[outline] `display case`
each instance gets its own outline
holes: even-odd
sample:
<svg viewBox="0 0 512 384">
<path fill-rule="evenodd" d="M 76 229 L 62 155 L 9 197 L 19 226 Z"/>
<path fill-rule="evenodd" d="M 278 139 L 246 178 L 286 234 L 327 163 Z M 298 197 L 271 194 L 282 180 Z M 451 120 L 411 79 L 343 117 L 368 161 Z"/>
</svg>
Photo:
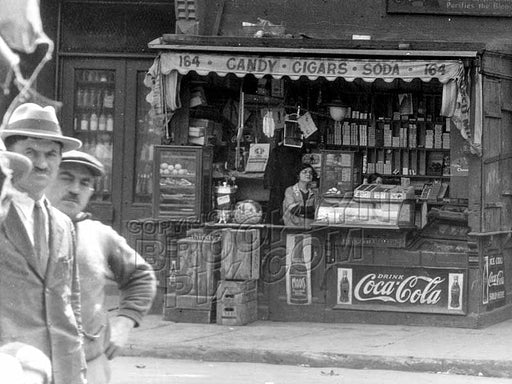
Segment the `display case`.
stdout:
<svg viewBox="0 0 512 384">
<path fill-rule="evenodd" d="M 175 146 L 159 145 L 154 147 L 154 163 L 153 174 L 160 177 L 154 177 L 153 198 L 153 216 L 158 218 L 187 219 L 194 221 L 201 221 L 202 217 L 210 212 L 211 206 L 211 197 L 212 151 L 209 147 Z"/>
<path fill-rule="evenodd" d="M 402 228 L 414 228 L 415 209 L 414 188 L 393 185 L 371 184 L 362 184 L 354 190 L 353 194 L 324 194 L 317 211 L 315 224 L 347 226 L 401 229 Z"/>
<path fill-rule="evenodd" d="M 116 74 L 115 70 L 106 68 L 104 69 L 76 69 L 74 73 L 75 95 L 73 106 L 74 114 L 73 118 L 74 136 L 80 139 L 83 143 L 82 150 L 96 157 L 105 167 L 105 175 L 97 180 L 93 200 L 100 201 L 107 201 L 111 200 L 112 184 L 111 176 L 112 172 L 113 138 L 114 125 L 115 85 Z"/>
</svg>

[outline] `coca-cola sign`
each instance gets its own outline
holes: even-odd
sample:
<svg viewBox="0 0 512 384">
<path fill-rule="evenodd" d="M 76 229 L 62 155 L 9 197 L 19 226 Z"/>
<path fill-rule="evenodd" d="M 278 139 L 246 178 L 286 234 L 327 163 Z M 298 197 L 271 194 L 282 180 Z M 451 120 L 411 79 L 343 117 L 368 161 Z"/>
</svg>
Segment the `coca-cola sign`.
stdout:
<svg viewBox="0 0 512 384">
<path fill-rule="evenodd" d="M 504 259 L 502 254 L 490 254 L 485 256 L 484 255 L 483 263 L 482 286 L 482 302 L 487 305 L 487 309 L 490 310 L 505 305 L 506 300 L 505 277 Z"/>
<path fill-rule="evenodd" d="M 352 307 L 373 305 L 414 308 L 418 311 L 439 312 L 462 312 L 465 295 L 464 282 L 465 272 L 461 270 L 455 270 L 423 268 L 404 268 L 369 266 L 353 266 L 349 267 L 338 268 L 338 286 L 337 305 L 351 305 Z"/>
</svg>

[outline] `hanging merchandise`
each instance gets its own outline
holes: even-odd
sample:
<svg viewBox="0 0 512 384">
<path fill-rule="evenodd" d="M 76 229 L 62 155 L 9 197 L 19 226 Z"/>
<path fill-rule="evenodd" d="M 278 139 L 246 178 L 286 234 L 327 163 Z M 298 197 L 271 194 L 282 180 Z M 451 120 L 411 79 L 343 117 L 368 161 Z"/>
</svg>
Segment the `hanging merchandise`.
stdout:
<svg viewBox="0 0 512 384">
<path fill-rule="evenodd" d="M 166 76 L 164 81 L 165 87 L 165 97 L 166 103 L 172 112 L 182 107 L 181 101 L 179 96 L 180 92 L 181 78 L 177 71 L 173 71 L 168 75 Z"/>
<path fill-rule="evenodd" d="M 283 107 L 277 107 L 279 108 L 274 108 L 272 109 L 273 119 L 275 127 L 274 129 L 276 130 L 280 129 L 284 129 L 285 121 L 285 117 L 286 115 L 285 111 Z"/>
<path fill-rule="evenodd" d="M 265 109 L 267 110 L 262 110 L 261 112 L 263 116 L 263 122 L 262 124 L 263 128 L 263 132 L 268 138 L 272 138 L 274 134 L 275 128 L 274 118 L 273 113 L 271 109 Z"/>
<path fill-rule="evenodd" d="M 400 115 L 409 115 L 413 114 L 413 97 L 412 93 L 403 93 L 398 95 L 399 101 L 399 109 Z"/>
<path fill-rule="evenodd" d="M 454 115 L 457 104 L 457 97 L 458 93 L 457 88 L 457 83 L 454 78 L 443 85 L 442 100 L 440 115 L 442 116 L 451 117 Z"/>
<path fill-rule="evenodd" d="M 180 86 L 180 82 L 179 75 L 174 71 L 164 76 L 160 67 L 160 57 L 157 57 L 145 76 L 144 81 L 145 86 L 152 89 L 146 96 L 146 101 L 152 106 L 152 115 L 156 125 L 162 127 L 166 127 L 173 115 L 175 110 L 181 107 L 181 102 L 179 98 Z M 164 129 L 166 139 L 169 139 L 170 134 L 167 128 Z M 169 84 L 166 80 L 169 76 L 171 80 Z M 163 84 L 164 80 L 166 84 Z"/>
<path fill-rule="evenodd" d="M 310 113 L 306 112 L 305 114 L 298 119 L 298 122 L 300 129 L 304 135 L 304 139 L 309 137 L 317 131 L 318 129 Z"/>
<path fill-rule="evenodd" d="M 461 75 L 457 80 L 457 99 L 455 111 L 451 119 L 454 124 L 461 133 L 462 137 L 469 143 L 471 153 L 480 156 L 482 155 L 480 144 L 475 142 L 472 136 L 470 114 L 470 105 L 471 105 L 469 92 L 470 88 L 470 84 L 469 77 L 464 70 Z M 475 102 L 478 104 L 482 102 L 481 98 Z"/>
<path fill-rule="evenodd" d="M 303 144 L 303 135 L 299 125 L 298 120 L 300 116 L 300 106 L 299 106 L 296 113 L 290 114 L 285 117 L 284 137 L 283 145 L 298 148 L 302 148 Z"/>
</svg>

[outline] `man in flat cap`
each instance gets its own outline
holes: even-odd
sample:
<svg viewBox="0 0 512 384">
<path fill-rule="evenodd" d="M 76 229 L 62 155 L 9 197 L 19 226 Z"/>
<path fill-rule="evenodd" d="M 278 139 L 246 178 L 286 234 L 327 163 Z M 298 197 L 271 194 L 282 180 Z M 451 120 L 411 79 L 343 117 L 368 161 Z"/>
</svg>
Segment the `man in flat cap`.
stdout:
<svg viewBox="0 0 512 384">
<path fill-rule="evenodd" d="M 107 384 L 110 380 L 110 365 L 108 361 L 116 356 L 127 341 L 131 329 L 139 325 L 152 304 L 156 288 L 155 277 L 151 267 L 136 251 L 129 247 L 125 239 L 110 227 L 92 219 L 84 211 L 93 193 L 96 179 L 104 174 L 104 167 L 95 157 L 80 151 L 71 151 L 63 154 L 62 160 L 57 178 L 46 191 L 48 198 L 54 206 L 70 217 L 74 222 L 77 235 L 77 257 L 80 273 L 82 315 L 85 340 L 85 348 L 87 364 L 87 378 L 89 384 Z M 105 306 L 105 286 L 108 281 L 116 282 L 120 292 L 119 312 L 109 320 Z"/>
<path fill-rule="evenodd" d="M 74 227 L 68 217 L 52 207 L 44 195 L 44 189 L 56 178 L 63 151 L 80 148 L 80 140 L 63 136 L 54 109 L 27 102 L 14 110 L 5 128 L 0 134 L 8 151 L 26 156 L 31 160 L 33 167 L 29 175 L 16 183 L 11 206 L 4 221 L 0 227 L 0 344 L 17 341 L 35 346 L 51 359 L 54 384 L 85 384 L 85 363 L 81 327 L 78 267 L 75 256 Z"/>
</svg>

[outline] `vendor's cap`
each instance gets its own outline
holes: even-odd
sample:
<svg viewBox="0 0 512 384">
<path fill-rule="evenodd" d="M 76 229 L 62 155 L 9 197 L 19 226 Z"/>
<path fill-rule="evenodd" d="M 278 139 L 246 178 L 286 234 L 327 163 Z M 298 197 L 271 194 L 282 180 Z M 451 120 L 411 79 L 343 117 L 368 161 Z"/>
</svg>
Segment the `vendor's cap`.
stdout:
<svg viewBox="0 0 512 384">
<path fill-rule="evenodd" d="M 33 138 L 45 139 L 61 143 L 63 146 L 62 151 L 64 152 L 80 148 L 82 144 L 80 140 L 63 135 L 54 108 L 50 106 L 42 107 L 40 105 L 32 103 L 26 103 L 19 106 L 15 109 L 10 117 L 5 129 L 1 132 L 0 137 L 4 139 L 10 136 L 17 135 L 25 136 Z"/>
<path fill-rule="evenodd" d="M 61 165 L 66 164 L 80 164 L 86 166 L 89 171 L 95 176 L 102 176 L 105 172 L 103 164 L 93 156 L 81 151 L 74 150 L 67 152 L 63 153 Z"/>
<path fill-rule="evenodd" d="M 12 178 L 13 182 L 19 181 L 28 175 L 32 169 L 32 163 L 27 157 L 17 153 L 7 151 L 5 146 L 3 140 L 0 139 L 0 157 L 8 161 L 6 165 L 12 170 Z"/>
</svg>

